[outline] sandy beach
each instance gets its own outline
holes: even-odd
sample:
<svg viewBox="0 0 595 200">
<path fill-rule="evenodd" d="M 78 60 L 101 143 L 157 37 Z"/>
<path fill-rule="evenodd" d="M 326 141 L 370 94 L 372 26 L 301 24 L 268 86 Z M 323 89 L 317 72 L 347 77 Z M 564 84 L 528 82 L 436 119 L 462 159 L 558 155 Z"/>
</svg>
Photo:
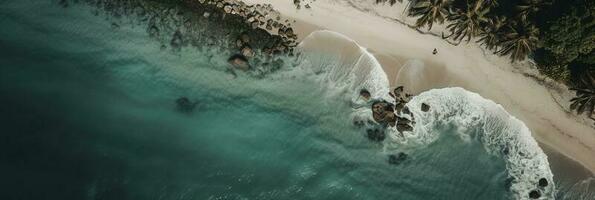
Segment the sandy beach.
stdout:
<svg viewBox="0 0 595 200">
<path fill-rule="evenodd" d="M 500 104 L 511 114 L 524 122 L 531 130 L 533 135 L 544 149 L 549 149 L 567 157 L 579 163 L 595 175 L 595 131 L 590 122 L 567 111 L 567 99 L 571 96 L 562 85 L 547 85 L 536 79 L 535 70 L 528 61 L 513 64 L 507 57 L 499 57 L 483 51 L 477 43 L 462 44 L 455 46 L 431 34 L 423 34 L 386 16 L 393 12 L 395 17 L 403 16 L 402 5 L 394 7 L 384 6 L 374 10 L 374 6 L 362 10 L 353 7 L 354 2 L 360 4 L 373 2 L 321 0 L 310 3 L 311 9 L 296 9 L 292 1 L 244 0 L 246 3 L 253 4 L 257 3 L 270 4 L 285 17 L 295 19 L 293 25 L 300 39 L 317 30 L 330 30 L 346 35 L 373 53 L 387 73 L 391 86 L 404 85 L 411 93 L 416 94 L 429 89 L 458 86 L 479 94 Z M 437 26 L 431 32 L 438 33 L 441 27 Z M 431 54 L 434 47 L 439 51 L 437 55 Z M 411 18 L 403 18 L 402 21 L 411 22 Z"/>
</svg>

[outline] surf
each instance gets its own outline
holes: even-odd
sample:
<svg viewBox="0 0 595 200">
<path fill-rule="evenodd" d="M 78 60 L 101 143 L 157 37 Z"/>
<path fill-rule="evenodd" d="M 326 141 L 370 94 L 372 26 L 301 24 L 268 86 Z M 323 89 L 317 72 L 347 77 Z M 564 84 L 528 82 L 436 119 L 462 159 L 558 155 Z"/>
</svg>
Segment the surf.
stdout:
<svg viewBox="0 0 595 200">
<path fill-rule="evenodd" d="M 422 148 L 438 140 L 445 124 L 455 125 L 457 136 L 463 141 L 478 140 L 489 154 L 501 158 L 506 164 L 506 170 L 511 191 L 516 199 L 522 199 L 529 198 L 529 193 L 536 191 L 542 196 L 549 198 L 554 198 L 555 189 L 553 178 L 546 155 L 537 144 L 530 131 L 524 123 L 508 113 L 499 105 L 474 93 L 461 88 L 443 88 L 428 90 L 417 95 L 405 105 L 411 110 L 411 115 L 404 115 L 411 120 L 415 119 L 413 130 L 405 133 L 401 136 L 395 128 L 385 129 L 392 139 L 386 145 L 395 148 Z M 304 52 L 312 71 L 316 73 L 325 73 L 319 80 L 328 87 L 346 91 L 353 101 L 359 97 L 359 90 L 364 89 L 370 91 L 373 99 L 392 101 L 388 95 L 389 89 L 388 79 L 377 60 L 368 51 L 346 36 L 330 31 L 317 31 L 306 37 L 299 46 Z M 367 107 L 353 110 L 353 120 L 369 119 L 371 114 Z M 431 106 L 431 112 L 422 112 L 421 107 L 422 102 Z M 538 186 L 541 179 L 543 186 Z M 543 180 L 547 182 L 544 187 Z"/>
</svg>

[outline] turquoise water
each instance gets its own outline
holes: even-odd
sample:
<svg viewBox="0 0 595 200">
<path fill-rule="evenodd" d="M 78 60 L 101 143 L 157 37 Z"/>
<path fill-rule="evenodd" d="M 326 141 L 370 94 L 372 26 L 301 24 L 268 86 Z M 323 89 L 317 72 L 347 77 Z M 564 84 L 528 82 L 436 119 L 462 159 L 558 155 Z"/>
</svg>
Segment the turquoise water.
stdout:
<svg viewBox="0 0 595 200">
<path fill-rule="evenodd" d="M 241 72 L 236 79 L 225 72 L 227 55 L 220 52 L 187 47 L 180 50 L 164 49 L 159 41 L 150 38 L 144 26 L 134 23 L 122 23 L 115 27 L 109 17 L 94 13 L 92 8 L 82 5 L 72 5 L 66 9 L 53 2 L 37 1 L 0 2 L 0 83 L 2 123 L 0 169 L 0 199 L 412 199 L 511 199 L 516 196 L 510 190 L 509 170 L 504 158 L 487 151 L 479 129 L 467 139 L 461 139 L 460 124 L 447 121 L 431 128 L 437 140 L 416 148 L 387 140 L 383 144 L 366 140 L 365 131 L 351 125 L 351 108 L 347 91 L 327 87 L 315 77 L 304 76 L 290 66 L 259 79 Z M 177 110 L 175 100 L 183 96 L 199 103 L 193 112 L 185 113 Z M 398 165 L 388 164 L 388 155 L 405 151 L 409 157 Z M 286 64 L 295 61 L 288 57 Z"/>
</svg>

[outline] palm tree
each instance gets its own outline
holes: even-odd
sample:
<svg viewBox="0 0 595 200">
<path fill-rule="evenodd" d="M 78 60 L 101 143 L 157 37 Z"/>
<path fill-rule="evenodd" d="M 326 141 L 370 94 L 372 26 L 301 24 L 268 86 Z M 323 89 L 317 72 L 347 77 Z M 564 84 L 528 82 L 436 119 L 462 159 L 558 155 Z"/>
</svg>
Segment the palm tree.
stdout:
<svg viewBox="0 0 595 200">
<path fill-rule="evenodd" d="M 487 24 L 484 28 L 480 30 L 479 36 L 480 38 L 478 42 L 483 44 L 488 50 L 492 50 L 497 51 L 497 48 L 503 37 L 503 30 L 506 25 L 508 19 L 504 16 L 498 16 L 488 20 Z"/>
<path fill-rule="evenodd" d="M 442 24 L 449 13 L 448 10 L 453 0 L 419 0 L 412 5 L 409 9 L 409 16 L 415 17 L 419 17 L 416 22 L 416 27 L 423 27 L 428 26 L 428 30 L 431 29 L 434 22 L 438 22 Z"/>
<path fill-rule="evenodd" d="M 576 97 L 570 100 L 571 103 L 570 108 L 572 110 L 576 110 L 577 114 L 582 115 L 585 111 L 591 119 L 594 119 L 593 115 L 595 111 L 595 77 L 593 76 L 593 72 L 589 72 L 581 81 L 579 87 L 569 89 L 576 92 Z"/>
<path fill-rule="evenodd" d="M 501 55 L 510 55 L 512 61 L 519 61 L 524 59 L 537 48 L 538 41 L 539 29 L 534 25 L 524 21 L 519 22 L 515 22 L 511 23 L 507 27 L 507 33 L 504 34 L 501 44 L 501 49 L 497 52 Z"/>
<path fill-rule="evenodd" d="M 485 0 L 484 2 L 484 6 L 487 6 L 491 8 L 498 7 L 499 5 L 498 0 Z"/>
<path fill-rule="evenodd" d="M 518 12 L 518 16 L 521 20 L 526 21 L 529 15 L 533 14 L 537 12 L 543 7 L 547 5 L 551 5 L 551 2 L 542 0 L 523 0 L 523 3 L 515 7 Z"/>
<path fill-rule="evenodd" d="M 490 7 L 484 6 L 485 0 L 478 0 L 473 3 L 475 4 L 468 3 L 466 11 L 456 10 L 448 16 L 447 19 L 454 22 L 450 24 L 447 27 L 451 33 L 449 36 L 443 37 L 446 38 L 454 36 L 454 40 L 462 41 L 466 37 L 468 42 L 481 31 L 481 26 L 488 22 L 488 19 L 486 15 L 490 10 Z"/>
</svg>

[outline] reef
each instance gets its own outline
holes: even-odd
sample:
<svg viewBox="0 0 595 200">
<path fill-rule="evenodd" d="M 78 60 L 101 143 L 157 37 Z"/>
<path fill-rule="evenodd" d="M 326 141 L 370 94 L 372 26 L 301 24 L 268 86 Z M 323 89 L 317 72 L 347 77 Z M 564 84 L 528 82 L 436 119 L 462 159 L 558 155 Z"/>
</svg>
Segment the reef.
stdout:
<svg viewBox="0 0 595 200">
<path fill-rule="evenodd" d="M 145 26 L 148 35 L 159 42 L 162 50 L 169 49 L 175 52 L 188 47 L 195 48 L 202 52 L 219 55 L 227 54 L 231 69 L 221 69 L 228 71 L 238 69 L 244 71 L 253 76 L 260 77 L 278 70 L 285 64 L 280 58 L 294 56 L 294 48 L 297 44 L 297 36 L 287 19 L 283 20 L 278 12 L 273 9 L 269 4 L 248 5 L 238 0 L 93 0 L 77 1 L 62 0 L 58 3 L 64 7 L 72 8 L 71 3 L 85 3 L 91 6 L 95 15 L 105 15 L 112 23 L 112 28 L 119 29 L 122 25 Z"/>
</svg>

